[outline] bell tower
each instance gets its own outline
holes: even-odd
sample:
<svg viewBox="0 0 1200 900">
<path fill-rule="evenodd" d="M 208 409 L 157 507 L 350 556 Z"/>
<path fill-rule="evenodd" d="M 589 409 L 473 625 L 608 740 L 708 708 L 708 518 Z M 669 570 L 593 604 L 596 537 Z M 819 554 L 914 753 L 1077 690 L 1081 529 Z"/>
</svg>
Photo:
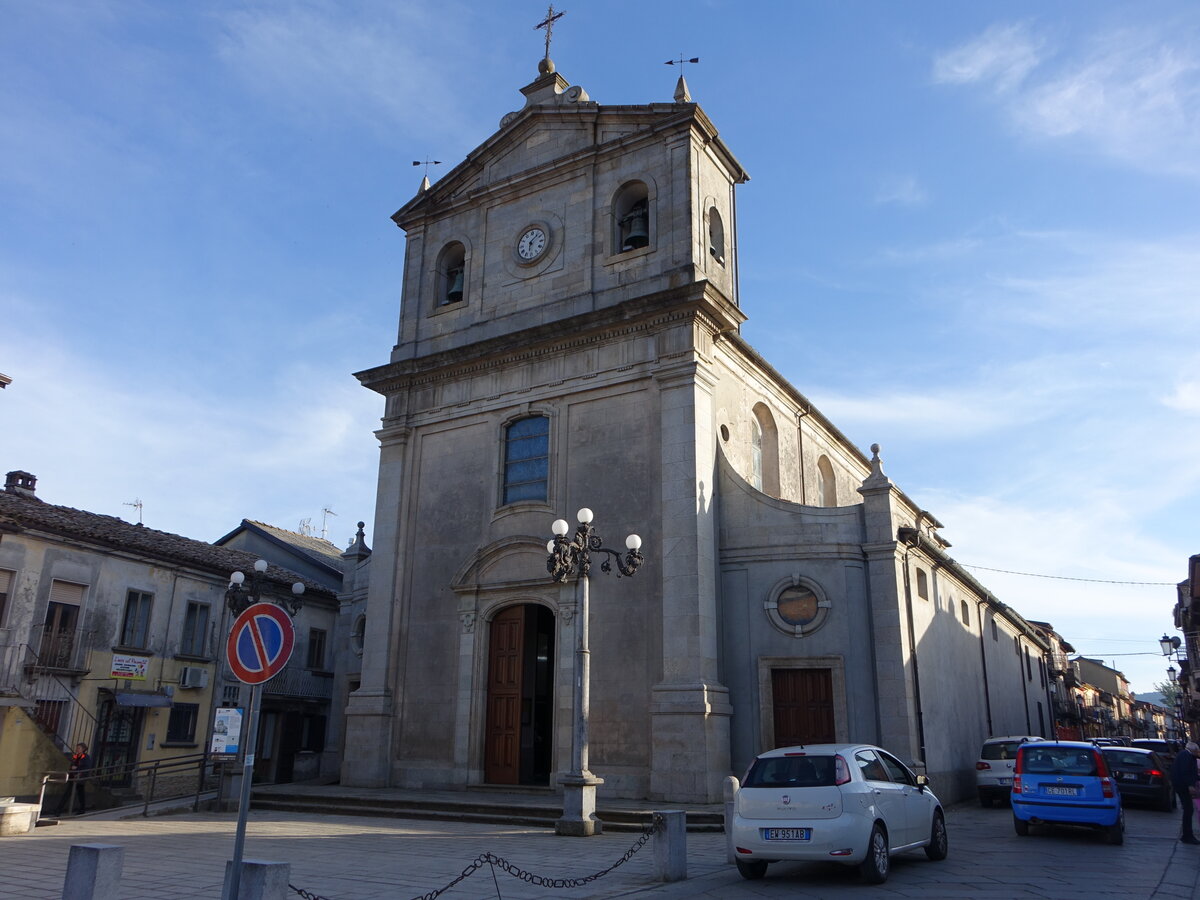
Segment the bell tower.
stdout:
<svg viewBox="0 0 1200 900">
<path fill-rule="evenodd" d="M 614 534 L 642 533 L 647 562 L 636 578 L 592 587 L 592 763 L 610 795 L 713 803 L 729 770 L 729 702 L 718 671 L 716 519 L 711 498 L 716 455 L 713 346 L 745 320 L 738 303 L 734 188 L 749 179 L 681 79 L 672 102 L 603 106 L 558 73 L 547 52 L 518 109 L 503 116 L 497 130 L 434 185 L 427 182 L 392 218 L 406 236 L 399 332 L 389 361 L 356 376 L 386 398 L 376 526 L 360 690 L 349 699 L 343 783 L 460 786 L 485 782 L 490 766 L 482 710 L 487 706 L 488 626 L 516 604 L 538 604 L 551 611 L 558 666 L 554 669 L 553 768 L 562 772 L 570 746 L 571 651 L 577 626 L 571 586 L 552 586 L 537 555 L 553 520 L 588 505 Z"/>
</svg>

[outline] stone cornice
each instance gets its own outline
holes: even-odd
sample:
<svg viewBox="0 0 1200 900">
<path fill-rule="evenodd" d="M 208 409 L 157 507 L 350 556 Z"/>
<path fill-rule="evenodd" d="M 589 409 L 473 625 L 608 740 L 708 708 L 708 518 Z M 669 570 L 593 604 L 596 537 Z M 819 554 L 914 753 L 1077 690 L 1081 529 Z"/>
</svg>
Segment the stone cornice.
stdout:
<svg viewBox="0 0 1200 900">
<path fill-rule="evenodd" d="M 705 282 L 700 281 L 580 315 L 570 317 L 455 349 L 392 363 L 355 373 L 363 385 L 385 396 L 417 387 L 507 367 L 550 355 L 565 353 L 614 338 L 658 331 L 675 323 L 693 321 L 714 335 L 738 327 L 745 317 L 738 308 Z"/>
</svg>

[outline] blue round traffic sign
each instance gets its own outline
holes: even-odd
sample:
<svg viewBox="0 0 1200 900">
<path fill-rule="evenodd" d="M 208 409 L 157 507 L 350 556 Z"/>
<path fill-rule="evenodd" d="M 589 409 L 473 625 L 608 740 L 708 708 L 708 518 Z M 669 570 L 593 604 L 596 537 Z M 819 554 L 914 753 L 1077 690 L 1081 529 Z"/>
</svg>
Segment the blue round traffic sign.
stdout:
<svg viewBox="0 0 1200 900">
<path fill-rule="evenodd" d="M 295 632 L 291 618 L 282 608 L 270 603 L 257 603 L 244 610 L 235 620 L 227 642 L 227 659 L 231 670 L 241 682 L 252 685 L 264 683 L 281 671 L 291 656 L 295 641 Z"/>
</svg>

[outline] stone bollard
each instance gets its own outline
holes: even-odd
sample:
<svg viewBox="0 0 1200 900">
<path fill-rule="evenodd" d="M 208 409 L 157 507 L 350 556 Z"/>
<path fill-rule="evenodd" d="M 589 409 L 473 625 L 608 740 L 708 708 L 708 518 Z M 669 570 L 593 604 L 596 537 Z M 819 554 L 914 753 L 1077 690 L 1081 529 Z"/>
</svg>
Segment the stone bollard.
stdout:
<svg viewBox="0 0 1200 900">
<path fill-rule="evenodd" d="M 287 900 L 290 868 L 288 863 L 243 859 L 237 898 L 229 897 L 229 893 L 233 864 L 231 860 L 227 861 L 222 896 L 232 900 Z"/>
<path fill-rule="evenodd" d="M 71 845 L 61 900 L 117 900 L 121 897 L 120 882 L 123 863 L 124 847 L 104 844 Z"/>
<path fill-rule="evenodd" d="M 736 862 L 737 855 L 733 844 L 732 833 L 732 828 L 735 799 L 737 792 L 740 788 L 739 779 L 733 776 L 727 776 L 723 782 L 724 810 L 724 826 L 727 860 L 731 864 Z"/>
<path fill-rule="evenodd" d="M 662 828 L 654 833 L 653 847 L 657 879 L 664 882 L 670 882 L 687 879 L 686 811 L 663 811 L 654 813 L 655 819 L 662 823 Z"/>
</svg>

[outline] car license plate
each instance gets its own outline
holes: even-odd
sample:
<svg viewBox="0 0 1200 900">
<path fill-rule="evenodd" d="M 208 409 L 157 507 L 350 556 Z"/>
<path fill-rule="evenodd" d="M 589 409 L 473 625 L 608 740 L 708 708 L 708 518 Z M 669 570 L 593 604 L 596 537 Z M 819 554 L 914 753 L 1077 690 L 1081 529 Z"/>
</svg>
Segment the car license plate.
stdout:
<svg viewBox="0 0 1200 900">
<path fill-rule="evenodd" d="M 1137 777 L 1136 773 L 1121 773 L 1121 779 L 1128 781 L 1136 781 Z"/>
<path fill-rule="evenodd" d="M 1045 786 L 1044 793 L 1048 795 L 1063 796 L 1078 796 L 1078 788 L 1073 786 Z"/>
<path fill-rule="evenodd" d="M 807 841 L 811 840 L 811 828 L 763 828 L 761 831 L 763 840 L 768 841 Z"/>
<path fill-rule="evenodd" d="M 1011 785 L 1011 778 L 998 778 L 998 784 L 1003 785 Z"/>
</svg>

